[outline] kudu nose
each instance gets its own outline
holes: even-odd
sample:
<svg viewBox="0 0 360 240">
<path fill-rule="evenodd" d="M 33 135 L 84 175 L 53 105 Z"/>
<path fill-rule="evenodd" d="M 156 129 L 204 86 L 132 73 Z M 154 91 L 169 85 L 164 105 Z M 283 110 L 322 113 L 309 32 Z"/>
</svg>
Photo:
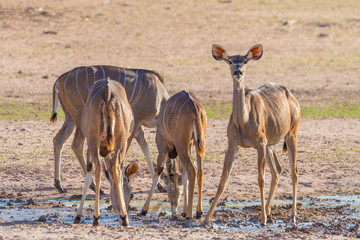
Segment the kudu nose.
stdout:
<svg viewBox="0 0 360 240">
<path fill-rule="evenodd" d="M 242 75 L 242 72 L 239 70 L 235 70 L 234 75 Z"/>
</svg>

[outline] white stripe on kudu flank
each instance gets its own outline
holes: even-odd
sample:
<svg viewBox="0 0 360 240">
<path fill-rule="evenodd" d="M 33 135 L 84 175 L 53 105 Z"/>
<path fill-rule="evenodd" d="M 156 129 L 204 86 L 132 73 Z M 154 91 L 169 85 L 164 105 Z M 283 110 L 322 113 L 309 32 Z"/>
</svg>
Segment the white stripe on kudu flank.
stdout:
<svg viewBox="0 0 360 240">
<path fill-rule="evenodd" d="M 133 106 L 135 106 L 137 104 L 141 97 L 145 89 L 145 87 L 141 87 L 145 84 L 143 84 L 144 82 L 143 83 L 144 74 L 143 74 L 141 79 L 140 80 L 139 86 L 140 88 L 137 95 L 136 100 L 135 98 Z"/>
<path fill-rule="evenodd" d="M 131 102 L 132 98 L 133 98 L 137 83 L 138 79 L 138 70 L 137 68 L 136 73 L 135 81 L 132 94 L 129 100 L 129 104 Z"/>
<path fill-rule="evenodd" d="M 103 74 L 103 79 L 105 79 L 105 72 L 103 66 L 101 66 L 101 67 Z"/>
<path fill-rule="evenodd" d="M 175 95 L 174 95 L 170 97 L 166 103 L 163 114 L 163 120 L 162 118 L 163 126 L 164 128 L 167 133 L 169 134 L 169 129 L 168 131 L 167 125 L 165 121 L 165 117 L 168 105 L 170 101 Z"/>
<path fill-rule="evenodd" d="M 90 90 L 88 79 L 88 70 L 87 72 L 88 68 L 86 66 L 85 68 L 86 76 L 86 80 L 88 91 Z"/>
<path fill-rule="evenodd" d="M 127 78 L 126 74 L 126 70 L 127 69 L 123 68 L 124 72 L 124 84 L 123 85 L 126 90 L 126 76 Z"/>
<path fill-rule="evenodd" d="M 83 104 L 84 106 L 85 104 L 85 103 L 83 99 L 79 90 L 78 83 L 78 75 L 80 68 L 77 68 L 76 77 L 75 78 L 76 84 L 76 88 L 80 98 Z"/>
<path fill-rule="evenodd" d="M 96 92 L 95 93 L 92 97 L 90 103 L 90 107 L 92 104 L 92 102 L 95 96 L 97 96 L 99 93 L 100 92 L 104 89 L 104 85 L 101 86 L 98 88 L 96 88 Z M 101 87 L 101 90 L 100 88 Z"/>
<path fill-rule="evenodd" d="M 119 67 L 118 72 L 119 72 L 118 81 L 120 83 L 121 76 L 121 72 Z"/>
<path fill-rule="evenodd" d="M 74 69 L 70 71 L 66 78 L 64 82 L 64 89 L 66 89 L 66 83 L 69 77 Z M 77 113 L 78 112 L 76 108 L 75 108 L 71 102 L 70 100 L 69 103 L 74 111 Z M 68 94 L 66 90 L 65 91 L 66 99 L 69 100 Z"/>
</svg>

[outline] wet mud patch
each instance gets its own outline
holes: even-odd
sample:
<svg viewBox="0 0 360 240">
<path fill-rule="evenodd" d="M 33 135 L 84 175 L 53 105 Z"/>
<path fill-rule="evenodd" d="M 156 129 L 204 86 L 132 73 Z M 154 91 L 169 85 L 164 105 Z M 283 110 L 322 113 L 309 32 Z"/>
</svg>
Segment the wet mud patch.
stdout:
<svg viewBox="0 0 360 240">
<path fill-rule="evenodd" d="M 299 199 L 297 204 L 298 212 L 297 223 L 292 223 L 290 219 L 292 204 L 292 199 L 275 199 L 272 209 L 272 213 L 268 220 L 268 224 L 264 228 L 260 224 L 260 201 L 254 201 L 222 200 L 217 207 L 210 228 L 232 232 L 264 233 L 262 232 L 283 233 L 326 234 L 349 237 L 360 237 L 360 195 L 324 196 L 310 197 Z M 50 223 L 55 222 L 61 224 L 72 224 L 80 201 L 76 195 L 68 198 L 48 199 L 35 199 L 12 195 L 13 198 L 0 198 L 0 224 L 9 224 L 20 221 Z M 201 220 L 195 219 L 189 221 L 180 216 L 181 208 L 178 215 L 171 215 L 170 205 L 167 201 L 153 200 L 147 216 L 138 216 L 145 201 L 135 199 L 131 202 L 129 214 L 131 226 L 145 226 L 151 228 L 169 228 L 202 229 Z M 109 199 L 106 195 L 100 202 L 100 208 L 101 214 L 100 225 L 106 225 L 115 226 L 120 225 L 118 219 L 111 206 Z M 92 224 L 94 200 L 91 194 L 85 202 L 82 224 Z M 205 214 L 210 207 L 212 200 L 202 200 Z M 3 193 L 2 197 L 11 197 Z"/>
</svg>

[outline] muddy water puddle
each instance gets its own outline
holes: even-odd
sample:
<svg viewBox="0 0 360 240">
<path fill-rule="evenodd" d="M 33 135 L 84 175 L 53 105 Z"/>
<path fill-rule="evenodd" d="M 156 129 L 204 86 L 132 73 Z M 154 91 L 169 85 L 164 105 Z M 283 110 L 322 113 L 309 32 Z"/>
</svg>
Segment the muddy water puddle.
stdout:
<svg viewBox="0 0 360 240">
<path fill-rule="evenodd" d="M 211 226 L 211 228 L 229 231 L 258 232 L 264 231 L 277 232 L 282 232 L 299 231 L 307 233 L 324 233 L 355 237 L 360 237 L 360 231 L 359 227 L 360 217 L 360 195 L 330 195 L 328 196 L 315 196 L 304 198 L 298 200 L 298 220 L 296 224 L 291 223 L 289 219 L 291 212 L 292 200 L 288 199 L 282 200 L 274 200 L 272 211 L 272 215 L 266 227 L 260 227 L 260 201 L 252 201 L 222 200 L 217 206 Z M 61 198 L 55 199 L 35 200 L 31 199 L 15 198 L 8 199 L 0 199 L 0 218 L 3 222 L 26 221 L 59 222 L 72 223 L 79 205 L 80 199 L 71 200 Z M 141 200 L 133 199 L 130 204 L 130 223 L 132 226 L 147 225 L 157 227 L 162 226 L 169 226 L 191 228 L 200 228 L 201 220 L 193 220 L 192 223 L 187 222 L 181 216 L 171 216 L 170 204 L 166 201 L 152 201 L 147 216 L 143 217 L 137 216 L 146 200 Z M 100 220 L 100 225 L 118 225 L 119 223 L 116 215 L 112 209 L 108 197 L 103 197 L 100 202 L 101 219 Z M 94 200 L 86 200 L 82 220 L 88 224 L 92 224 Z M 211 204 L 209 200 L 203 200 L 203 209 L 206 214 Z M 195 212 L 196 200 L 193 207 Z"/>
</svg>

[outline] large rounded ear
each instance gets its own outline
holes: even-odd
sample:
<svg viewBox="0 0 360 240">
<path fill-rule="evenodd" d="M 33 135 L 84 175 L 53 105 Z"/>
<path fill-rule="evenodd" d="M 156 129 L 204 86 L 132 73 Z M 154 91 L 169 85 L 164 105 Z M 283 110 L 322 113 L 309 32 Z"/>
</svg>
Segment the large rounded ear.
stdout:
<svg viewBox="0 0 360 240">
<path fill-rule="evenodd" d="M 136 161 L 131 162 L 126 168 L 125 171 L 125 176 L 130 179 L 130 177 L 133 177 L 138 171 L 139 167 Z"/>
<path fill-rule="evenodd" d="M 263 53 L 263 48 L 261 44 L 257 44 L 253 46 L 252 46 L 248 52 L 246 56 L 247 60 L 256 60 L 260 59 Z"/>
<path fill-rule="evenodd" d="M 223 60 L 227 61 L 229 58 L 229 56 L 224 48 L 219 45 L 215 44 L 213 44 L 212 49 L 212 53 L 213 57 L 217 60 Z"/>
</svg>

